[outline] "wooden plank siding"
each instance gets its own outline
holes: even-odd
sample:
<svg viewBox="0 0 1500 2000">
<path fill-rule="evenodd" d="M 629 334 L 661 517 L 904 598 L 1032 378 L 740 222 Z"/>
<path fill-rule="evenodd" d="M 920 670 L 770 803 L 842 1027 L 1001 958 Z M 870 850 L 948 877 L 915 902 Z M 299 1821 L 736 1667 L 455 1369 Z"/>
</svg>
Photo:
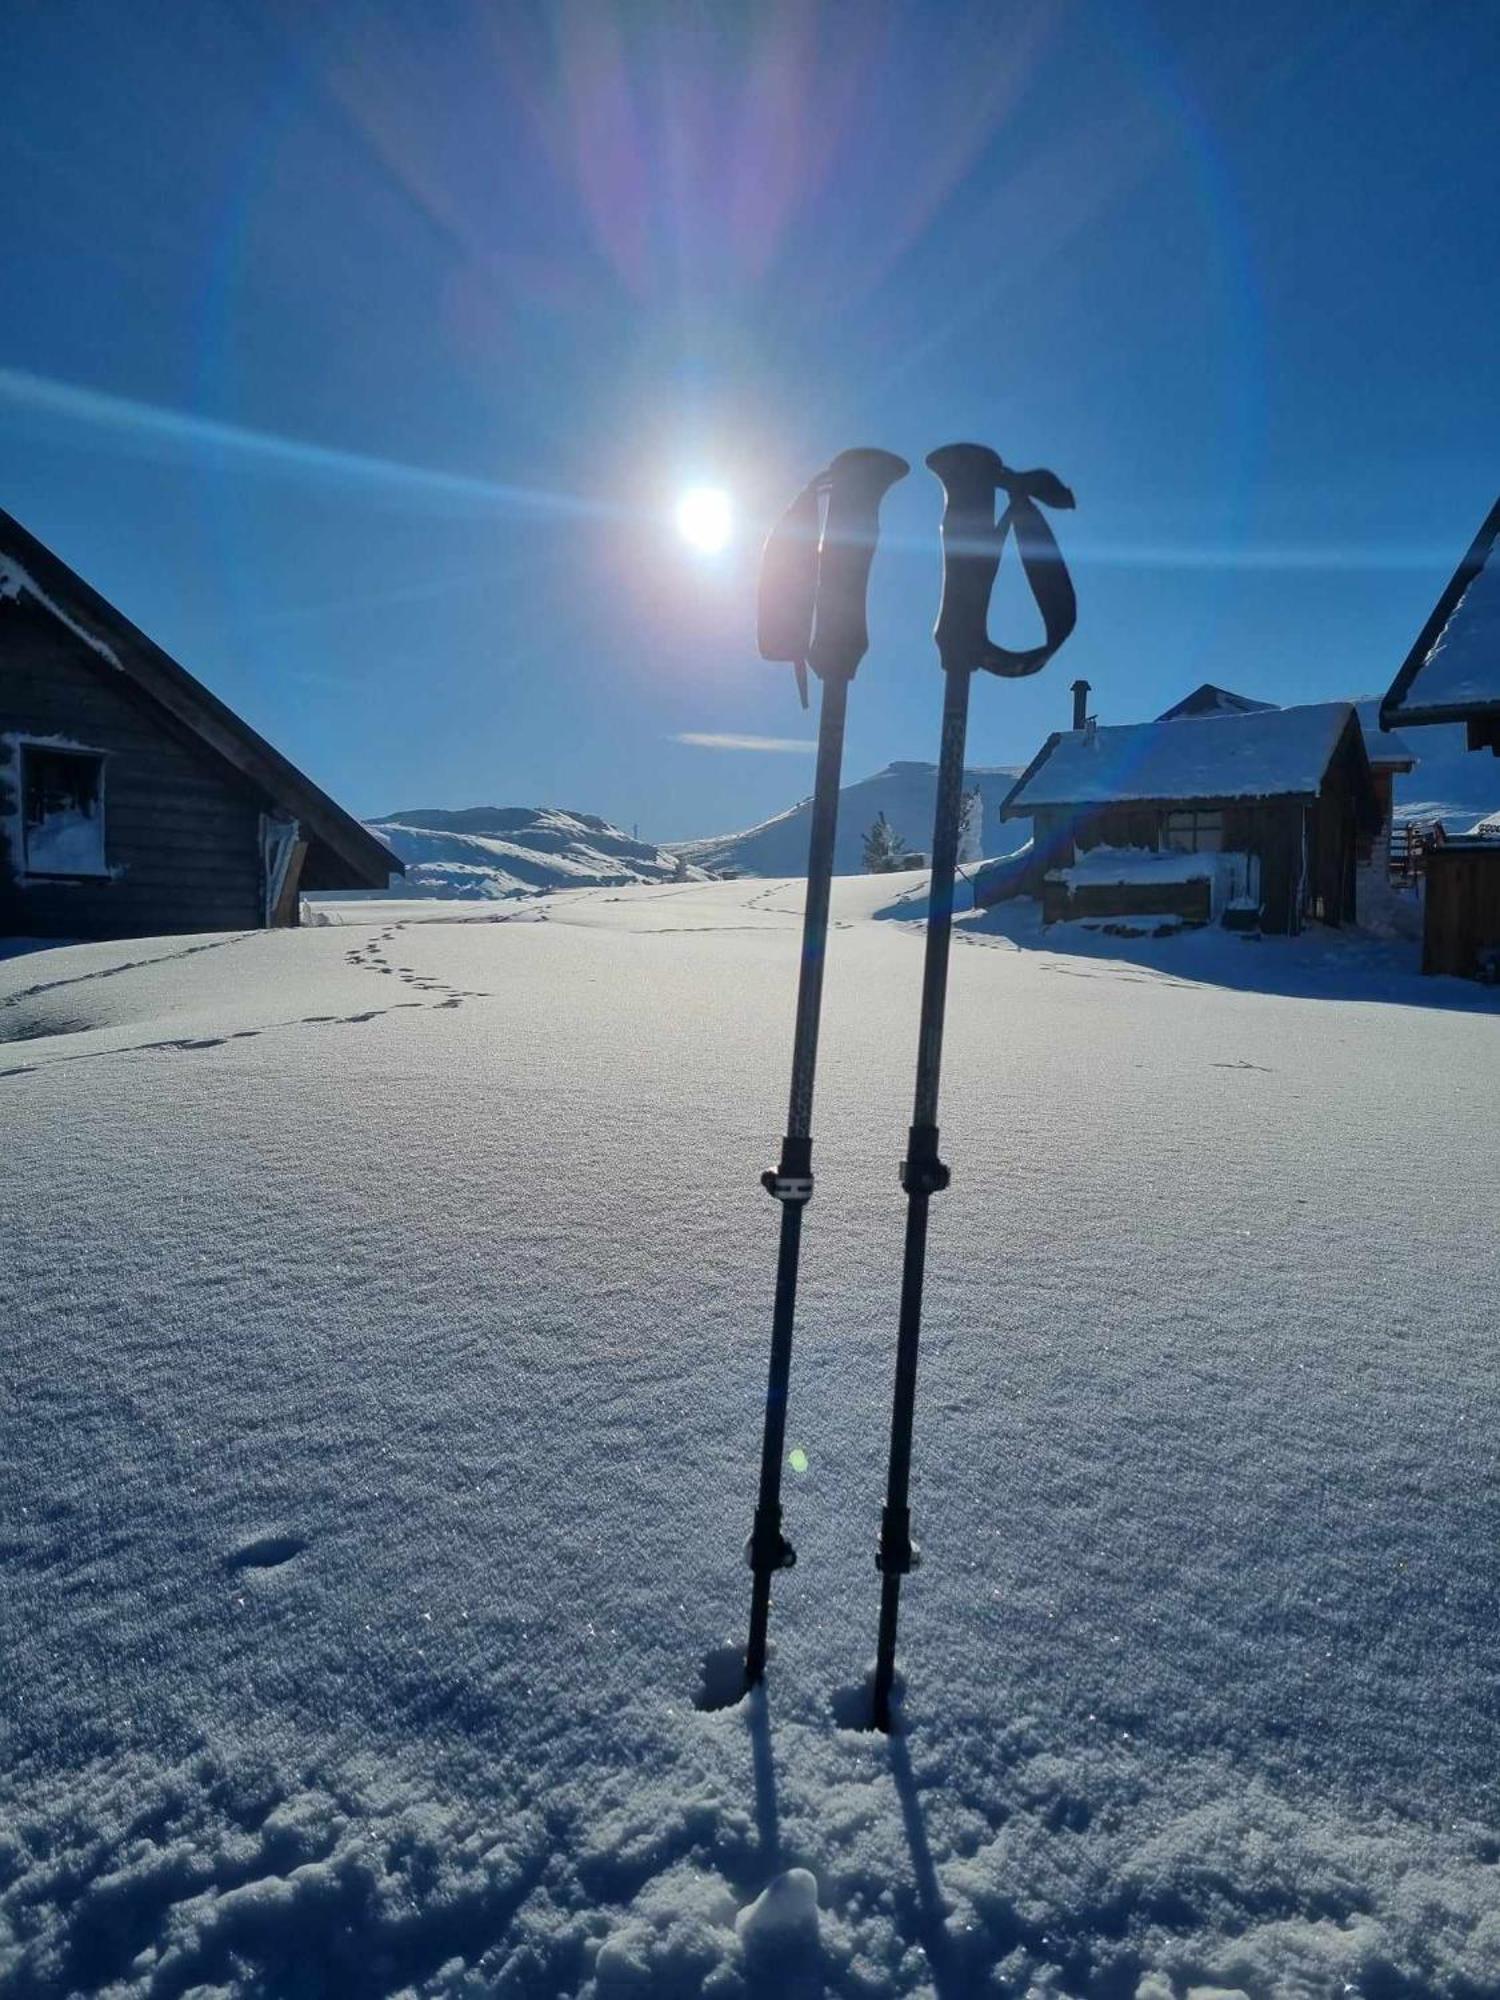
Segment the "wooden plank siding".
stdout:
<svg viewBox="0 0 1500 2000">
<path fill-rule="evenodd" d="M 1226 820 L 1226 845 L 1242 844 L 1244 850 L 1258 855 L 1260 868 L 1261 925 L 1266 934 L 1285 935 L 1301 932 L 1304 913 L 1304 878 L 1307 808 L 1297 801 L 1278 799 L 1239 809 Z"/>
<path fill-rule="evenodd" d="M 1245 800 L 1213 799 L 1040 809 L 1034 814 L 1035 876 L 1038 889 L 1048 870 L 1070 865 L 1079 854 L 1101 846 L 1164 851 L 1169 813 L 1184 810 L 1219 811 L 1223 819 L 1222 850 L 1258 856 L 1260 866 L 1261 928 L 1269 934 L 1296 934 L 1308 915 L 1334 925 L 1355 921 L 1356 854 L 1362 829 L 1369 824 L 1374 809 L 1367 804 L 1362 811 L 1358 768 L 1336 757 L 1315 802 L 1286 797 Z"/>
<path fill-rule="evenodd" d="M 1423 972 L 1470 978 L 1485 977 L 1487 961 L 1500 954 L 1500 841 L 1439 844 L 1428 853 L 1425 894 Z"/>
<path fill-rule="evenodd" d="M 1254 801 L 1205 800 L 1190 802 L 1186 808 L 1223 812 L 1223 851 L 1254 854 L 1260 861 L 1261 926 L 1269 935 L 1299 932 L 1312 893 L 1302 876 L 1321 809 L 1294 799 L 1272 798 Z M 1037 894 L 1048 870 L 1070 865 L 1080 854 L 1101 846 L 1159 851 L 1166 849 L 1168 813 L 1185 809 L 1181 801 L 1158 805 L 1137 803 L 1079 809 L 1053 808 L 1038 811 L 1034 817 Z M 1329 906 L 1337 912 L 1329 921 L 1348 921 L 1353 915 L 1353 837 L 1351 824 L 1346 850 L 1343 834 L 1332 836 L 1330 867 L 1342 885 L 1347 852 L 1347 896 L 1335 895 Z"/>
<path fill-rule="evenodd" d="M 104 854 L 112 879 L 57 881 L 18 879 L 19 847 L 0 866 L 0 930 L 41 937 L 129 936 L 256 927 L 264 921 L 259 795 L 239 774 L 42 607 L 26 596 L 0 601 L 0 736 L 58 737 L 104 755 Z M 7 743 L 0 750 L 0 814 L 20 840 L 15 753 Z"/>
<path fill-rule="evenodd" d="M 1096 918 L 1143 917 L 1176 917 L 1193 924 L 1208 924 L 1212 915 L 1212 889 L 1207 879 L 1153 884 L 1143 893 L 1143 886 L 1136 883 L 1086 883 L 1070 887 L 1066 882 L 1043 881 L 1043 922 Z"/>
</svg>

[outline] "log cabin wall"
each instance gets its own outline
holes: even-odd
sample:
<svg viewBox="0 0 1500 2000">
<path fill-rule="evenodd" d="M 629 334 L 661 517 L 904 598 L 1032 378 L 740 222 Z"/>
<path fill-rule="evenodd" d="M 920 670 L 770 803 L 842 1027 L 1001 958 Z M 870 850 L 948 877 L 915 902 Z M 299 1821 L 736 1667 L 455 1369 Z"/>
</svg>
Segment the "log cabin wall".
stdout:
<svg viewBox="0 0 1500 2000">
<path fill-rule="evenodd" d="M 1076 856 L 1073 836 L 1074 814 L 1070 809 L 1041 808 L 1033 815 L 1033 851 L 1037 868 L 1042 872 L 1053 867 L 1070 865 Z"/>
<path fill-rule="evenodd" d="M 259 796 L 222 759 L 209 751 L 67 627 L 24 596 L 0 602 L 0 824 L 9 834 L 0 868 L 0 932 L 43 937 L 114 937 L 250 928 L 264 922 Z M 36 879 L 23 874 L 17 739 L 52 738 L 102 755 L 106 878 Z"/>
<path fill-rule="evenodd" d="M 1077 809 L 1055 808 L 1036 812 L 1034 823 L 1038 854 L 1038 881 L 1048 869 L 1070 864 L 1077 854 L 1102 846 L 1162 850 L 1165 845 L 1168 812 L 1183 810 L 1222 811 L 1223 820 L 1222 850 L 1252 854 L 1260 860 L 1261 925 L 1269 935 L 1300 932 L 1310 892 L 1305 841 L 1312 831 L 1305 817 L 1312 810 L 1296 799 L 1272 798 L 1253 801 L 1202 800 L 1149 804 L 1134 803 Z M 1352 876 L 1348 893 L 1352 910 Z"/>
<path fill-rule="evenodd" d="M 1362 867 L 1372 867 L 1382 871 L 1388 870 L 1391 827 L 1394 815 L 1394 772 L 1389 769 L 1375 769 L 1371 774 L 1379 820 L 1378 826 L 1360 831 L 1357 849 L 1357 864 Z"/>
<path fill-rule="evenodd" d="M 1097 847 L 1159 849 L 1164 845 L 1164 812 L 1157 806 L 1118 805 L 1094 810 L 1080 816 L 1075 831 L 1077 845 L 1083 852 Z"/>
<path fill-rule="evenodd" d="M 1301 931 L 1306 904 L 1306 808 L 1299 800 L 1277 798 L 1237 808 L 1231 822 L 1226 823 L 1226 845 L 1240 846 L 1257 855 L 1260 863 L 1261 929 L 1269 935 L 1294 935 Z"/>
<path fill-rule="evenodd" d="M 1149 907 L 1143 910 L 1142 885 L 1129 883 L 1087 883 L 1070 888 L 1066 882 L 1045 881 L 1043 885 L 1043 921 L 1048 924 L 1069 919 L 1106 918 L 1176 917 L 1188 923 L 1205 925 L 1213 919 L 1213 891 L 1210 882 L 1203 878 L 1181 882 L 1160 883 L 1149 888 Z"/>
<path fill-rule="evenodd" d="M 1470 843 L 1456 842 L 1434 847 L 1427 857 L 1422 971 L 1471 978 L 1484 976 L 1486 959 L 1500 954 L 1500 841 L 1487 840 Z"/>
<path fill-rule="evenodd" d="M 1347 730 L 1325 773 L 1314 810 L 1312 912 L 1325 922 L 1336 925 L 1356 921 L 1356 884 L 1361 842 L 1372 841 L 1382 822 L 1382 800 L 1360 738 Z"/>
</svg>

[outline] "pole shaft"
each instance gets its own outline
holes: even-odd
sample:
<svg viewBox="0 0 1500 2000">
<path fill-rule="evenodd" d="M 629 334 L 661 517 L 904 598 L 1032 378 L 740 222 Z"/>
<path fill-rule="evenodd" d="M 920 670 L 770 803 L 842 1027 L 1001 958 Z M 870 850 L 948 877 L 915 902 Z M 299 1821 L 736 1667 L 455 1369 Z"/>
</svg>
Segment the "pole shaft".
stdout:
<svg viewBox="0 0 1500 2000">
<path fill-rule="evenodd" d="M 934 826 L 928 924 L 926 938 L 913 1119 L 915 1126 L 936 1125 L 955 885 L 971 673 L 958 669 L 946 671 Z"/>
<path fill-rule="evenodd" d="M 822 687 L 817 760 L 810 832 L 808 870 L 787 1127 L 788 1137 L 810 1137 L 814 1083 L 833 868 L 848 687 L 844 676 L 831 676 Z"/>
<path fill-rule="evenodd" d="M 970 682 L 968 670 L 946 671 L 913 1116 L 906 1171 L 908 1199 L 886 1498 L 881 1540 L 882 1594 L 873 1695 L 873 1721 L 877 1728 L 889 1732 L 902 1574 L 911 1566 L 909 1507 L 910 1468 L 930 1197 L 934 1185 L 921 1169 L 937 1165 L 937 1118 Z"/>
<path fill-rule="evenodd" d="M 780 1170 L 808 1172 L 813 1097 L 836 830 L 848 682 L 843 675 L 831 675 L 823 681 L 787 1127 Z M 779 1565 L 782 1468 L 804 1202 L 783 1199 L 757 1508 L 751 1541 L 753 1580 L 750 1626 L 745 1659 L 745 1686 L 752 1688 L 764 1677 L 772 1574 Z"/>
</svg>

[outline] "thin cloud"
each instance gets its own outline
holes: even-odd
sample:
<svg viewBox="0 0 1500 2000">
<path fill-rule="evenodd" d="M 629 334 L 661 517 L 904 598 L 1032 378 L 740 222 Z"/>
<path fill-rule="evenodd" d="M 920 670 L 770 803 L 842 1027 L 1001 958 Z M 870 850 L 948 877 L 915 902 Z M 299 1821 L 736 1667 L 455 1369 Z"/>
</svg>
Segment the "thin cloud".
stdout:
<svg viewBox="0 0 1500 2000">
<path fill-rule="evenodd" d="M 807 753 L 816 752 L 816 741 L 732 733 L 680 732 L 667 739 L 687 746 L 718 750 L 745 751 L 768 753 Z"/>
<path fill-rule="evenodd" d="M 181 449 L 221 462 L 231 460 L 272 470 L 317 476 L 375 488 L 385 487 L 514 512 L 566 517 L 602 515 L 619 511 L 582 497 L 552 490 L 509 484 L 318 444 L 99 391 L 7 367 L 0 367 L 0 403 L 113 433 L 126 447 Z"/>
</svg>

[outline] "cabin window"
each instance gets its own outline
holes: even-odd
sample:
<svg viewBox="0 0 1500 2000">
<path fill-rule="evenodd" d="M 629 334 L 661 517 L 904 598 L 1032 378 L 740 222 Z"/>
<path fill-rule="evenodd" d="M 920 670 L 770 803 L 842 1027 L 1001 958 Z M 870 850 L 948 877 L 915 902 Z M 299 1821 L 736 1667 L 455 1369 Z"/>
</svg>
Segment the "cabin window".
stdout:
<svg viewBox="0 0 1500 2000">
<path fill-rule="evenodd" d="M 83 877 L 105 875 L 103 792 L 103 757 L 98 754 L 25 743 L 21 746 L 25 872 L 32 875 Z"/>
<path fill-rule="evenodd" d="M 1223 851 L 1223 815 L 1221 810 L 1178 810 L 1167 813 L 1164 845 L 1169 851 L 1195 853 Z"/>
</svg>

